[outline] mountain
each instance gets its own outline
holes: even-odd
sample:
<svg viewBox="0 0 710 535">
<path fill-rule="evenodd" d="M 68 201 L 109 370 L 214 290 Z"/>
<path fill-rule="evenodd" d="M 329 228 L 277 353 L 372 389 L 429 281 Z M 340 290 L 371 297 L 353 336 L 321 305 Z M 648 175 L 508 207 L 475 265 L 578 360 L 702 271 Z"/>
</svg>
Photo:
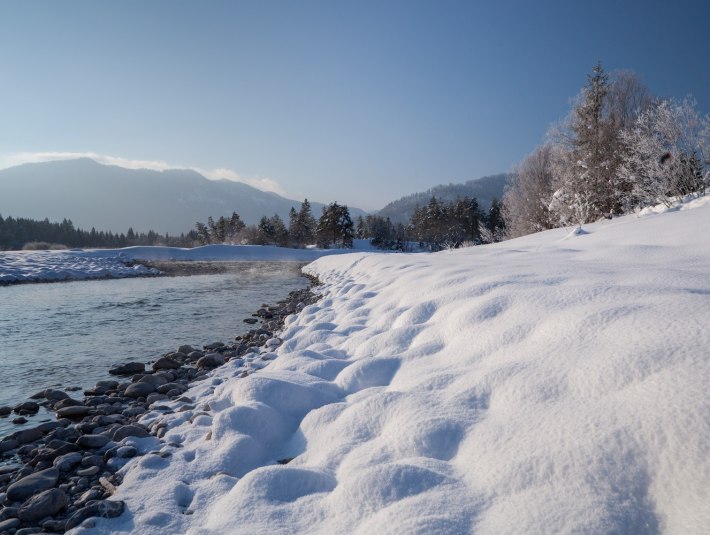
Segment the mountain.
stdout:
<svg viewBox="0 0 710 535">
<path fill-rule="evenodd" d="M 70 218 L 76 227 L 125 233 L 130 226 L 136 231 L 154 230 L 159 233 L 181 234 L 193 228 L 196 221 L 206 221 L 208 217 L 228 216 L 235 210 L 247 224 L 257 223 L 262 216 L 278 214 L 287 222 L 290 207 L 299 209 L 301 200 L 290 200 L 271 192 L 265 192 L 243 183 L 225 180 L 209 180 L 195 171 L 174 169 L 164 171 L 138 170 L 100 164 L 89 158 L 26 164 L 0 171 L 0 215 L 57 221 Z M 319 217 L 323 204 L 311 201 L 313 215 Z M 350 207 L 352 218 L 365 213 L 361 210 Z"/>
<path fill-rule="evenodd" d="M 458 184 L 438 185 L 426 191 L 405 196 L 388 204 L 376 214 L 385 217 L 389 217 L 391 221 L 395 223 L 400 222 L 405 223 L 409 221 L 416 206 L 423 206 L 427 204 L 432 196 L 449 201 L 455 201 L 457 197 L 476 197 L 483 210 L 489 208 L 493 198 L 501 199 L 510 174 L 502 174 L 492 175 L 470 180 L 464 183 Z"/>
</svg>

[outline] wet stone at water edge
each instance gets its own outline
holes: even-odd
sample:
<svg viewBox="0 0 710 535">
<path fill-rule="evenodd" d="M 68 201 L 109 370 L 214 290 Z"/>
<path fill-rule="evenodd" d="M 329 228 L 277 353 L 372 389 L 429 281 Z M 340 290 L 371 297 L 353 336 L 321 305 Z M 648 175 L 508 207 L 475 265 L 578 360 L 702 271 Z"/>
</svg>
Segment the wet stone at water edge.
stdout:
<svg viewBox="0 0 710 535">
<path fill-rule="evenodd" d="M 274 306 L 263 305 L 251 320 L 262 325 L 239 336 L 231 343 L 216 342 L 197 349 L 184 344 L 175 351 L 160 356 L 148 367 L 139 361 L 116 365 L 108 371 L 118 378 L 98 381 L 94 387 L 85 391 L 81 399 L 73 398 L 63 390 L 52 388 L 33 394 L 33 399 L 10 407 L 0 407 L 0 415 L 37 413 L 41 406 L 54 412 L 57 419 L 14 432 L 0 440 L 0 533 L 62 533 L 85 523 L 94 522 L 93 517 L 113 518 L 123 514 L 126 504 L 111 497 L 123 479 L 118 471 L 133 458 L 142 454 L 135 441 L 153 435 L 160 439 L 166 435 L 168 425 L 159 419 L 148 427 L 141 424 L 140 418 L 150 410 L 167 413 L 196 408 L 187 391 L 194 382 L 206 379 L 213 369 L 229 362 L 244 370 L 238 375 L 245 378 L 277 355 L 273 352 L 282 342 L 274 333 L 283 328 L 285 317 L 318 300 L 316 295 L 307 289 L 291 292 L 288 298 Z M 164 449 L 152 453 L 165 460 L 171 458 L 171 452 Z M 208 412 L 202 412 L 194 418 L 209 418 Z M 171 401 L 174 408 L 160 404 Z M 170 442 L 166 447 L 181 447 Z"/>
</svg>

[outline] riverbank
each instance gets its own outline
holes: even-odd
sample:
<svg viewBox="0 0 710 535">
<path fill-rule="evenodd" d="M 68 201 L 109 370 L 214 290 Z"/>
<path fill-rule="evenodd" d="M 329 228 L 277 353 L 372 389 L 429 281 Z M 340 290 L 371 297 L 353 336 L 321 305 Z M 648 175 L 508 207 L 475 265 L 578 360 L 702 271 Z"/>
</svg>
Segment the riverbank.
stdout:
<svg viewBox="0 0 710 535">
<path fill-rule="evenodd" d="M 57 420 L 20 430 L 0 440 L 0 501 L 0 533 L 12 533 L 18 529 L 42 528 L 44 532 L 62 533 L 96 516 L 111 517 L 121 515 L 125 507 L 121 500 L 108 500 L 122 479 L 117 472 L 131 458 L 149 451 L 161 458 L 167 457 L 156 448 L 164 447 L 165 426 L 140 423 L 141 419 L 194 410 L 194 400 L 184 394 L 195 384 L 206 380 L 212 370 L 227 364 L 239 371 L 240 377 L 246 377 L 263 366 L 268 359 L 262 354 L 265 348 L 274 349 L 281 341 L 273 335 L 283 328 L 285 318 L 317 300 L 316 295 L 308 288 L 288 293 L 288 298 L 272 306 L 264 305 L 243 323 L 255 326 L 231 343 L 212 343 L 200 349 L 184 346 L 159 358 L 147 369 L 142 362 L 128 362 L 109 371 L 118 378 L 100 381 L 80 399 L 63 390 L 47 389 L 32 396 L 32 400 L 10 407 L 0 407 L 0 414 L 33 414 L 43 407 L 56 413 Z"/>
</svg>

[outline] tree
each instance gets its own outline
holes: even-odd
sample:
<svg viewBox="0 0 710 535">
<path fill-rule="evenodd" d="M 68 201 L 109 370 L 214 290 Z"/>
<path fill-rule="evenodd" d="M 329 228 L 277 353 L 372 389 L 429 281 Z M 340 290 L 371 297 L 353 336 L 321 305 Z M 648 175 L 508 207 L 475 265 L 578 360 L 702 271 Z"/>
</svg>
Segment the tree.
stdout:
<svg viewBox="0 0 710 535">
<path fill-rule="evenodd" d="M 549 207 L 557 216 L 561 224 L 581 224 L 614 213 L 617 203 L 614 186 L 617 162 L 618 133 L 609 117 L 606 99 L 608 92 L 608 76 L 598 62 L 587 81 L 567 121 L 566 126 L 554 133 L 553 165 L 556 187 Z"/>
<path fill-rule="evenodd" d="M 342 248 L 352 248 L 354 231 L 354 226 L 350 216 L 349 211 L 346 205 L 340 205 L 335 202 L 324 208 L 317 225 L 316 232 L 317 243 L 320 248 L 327 248 L 331 246 Z"/>
<path fill-rule="evenodd" d="M 555 223 L 549 208 L 553 193 L 552 148 L 548 143 L 537 148 L 521 162 L 512 175 L 503 197 L 503 215 L 506 222 L 507 237 L 513 238 L 555 227 Z"/>
<path fill-rule="evenodd" d="M 632 131 L 623 132 L 622 137 L 626 150 L 619 172 L 620 180 L 630 184 L 631 188 L 623 200 L 626 207 L 644 206 L 661 202 L 670 207 L 677 197 L 692 193 L 701 194 L 710 183 L 710 170 L 706 169 L 710 161 L 710 116 L 702 116 L 697 112 L 694 100 L 687 98 L 682 101 L 665 100 L 647 110 L 639 116 Z"/>
<path fill-rule="evenodd" d="M 289 217 L 289 233 L 291 238 L 291 242 L 294 247 L 302 247 L 308 244 L 313 243 L 316 226 L 316 221 L 312 214 L 310 204 L 307 198 L 301 204 L 300 210 L 297 212 L 292 207 Z"/>
</svg>

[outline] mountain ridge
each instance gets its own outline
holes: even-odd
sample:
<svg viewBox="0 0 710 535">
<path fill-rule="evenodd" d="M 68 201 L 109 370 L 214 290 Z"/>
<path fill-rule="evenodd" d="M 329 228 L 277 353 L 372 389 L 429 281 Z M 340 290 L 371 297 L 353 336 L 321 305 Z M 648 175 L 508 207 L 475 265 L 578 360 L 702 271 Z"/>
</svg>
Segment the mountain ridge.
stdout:
<svg viewBox="0 0 710 535">
<path fill-rule="evenodd" d="M 409 194 L 389 203 L 376 213 L 377 215 L 390 218 L 393 223 L 408 223 L 417 205 L 422 206 L 426 205 L 432 197 L 450 202 L 455 201 L 457 197 L 475 197 L 478 201 L 481 208 L 487 210 L 493 198 L 501 200 L 505 186 L 511 175 L 507 172 L 494 175 L 489 175 L 461 183 L 440 184 L 425 191 Z"/>
<path fill-rule="evenodd" d="M 210 180 L 192 169 L 171 169 L 159 171 L 146 169 L 129 169 L 114 165 L 104 165 L 90 158 L 24 164 L 0 170 L 0 215 L 60 221 L 67 218 L 80 228 L 119 232 L 124 232 L 131 226 L 136 232 L 154 230 L 159 233 L 179 234 L 191 230 L 196 221 L 205 221 L 209 217 L 229 216 L 236 211 L 247 224 L 256 224 L 261 217 L 277 214 L 287 222 L 290 207 L 299 209 L 301 200 L 288 199 L 272 192 L 266 192 L 243 183 L 225 179 Z M 319 216 L 324 203 L 310 201 L 314 217 Z M 349 207 L 353 218 L 366 213 L 355 207 Z"/>
</svg>

